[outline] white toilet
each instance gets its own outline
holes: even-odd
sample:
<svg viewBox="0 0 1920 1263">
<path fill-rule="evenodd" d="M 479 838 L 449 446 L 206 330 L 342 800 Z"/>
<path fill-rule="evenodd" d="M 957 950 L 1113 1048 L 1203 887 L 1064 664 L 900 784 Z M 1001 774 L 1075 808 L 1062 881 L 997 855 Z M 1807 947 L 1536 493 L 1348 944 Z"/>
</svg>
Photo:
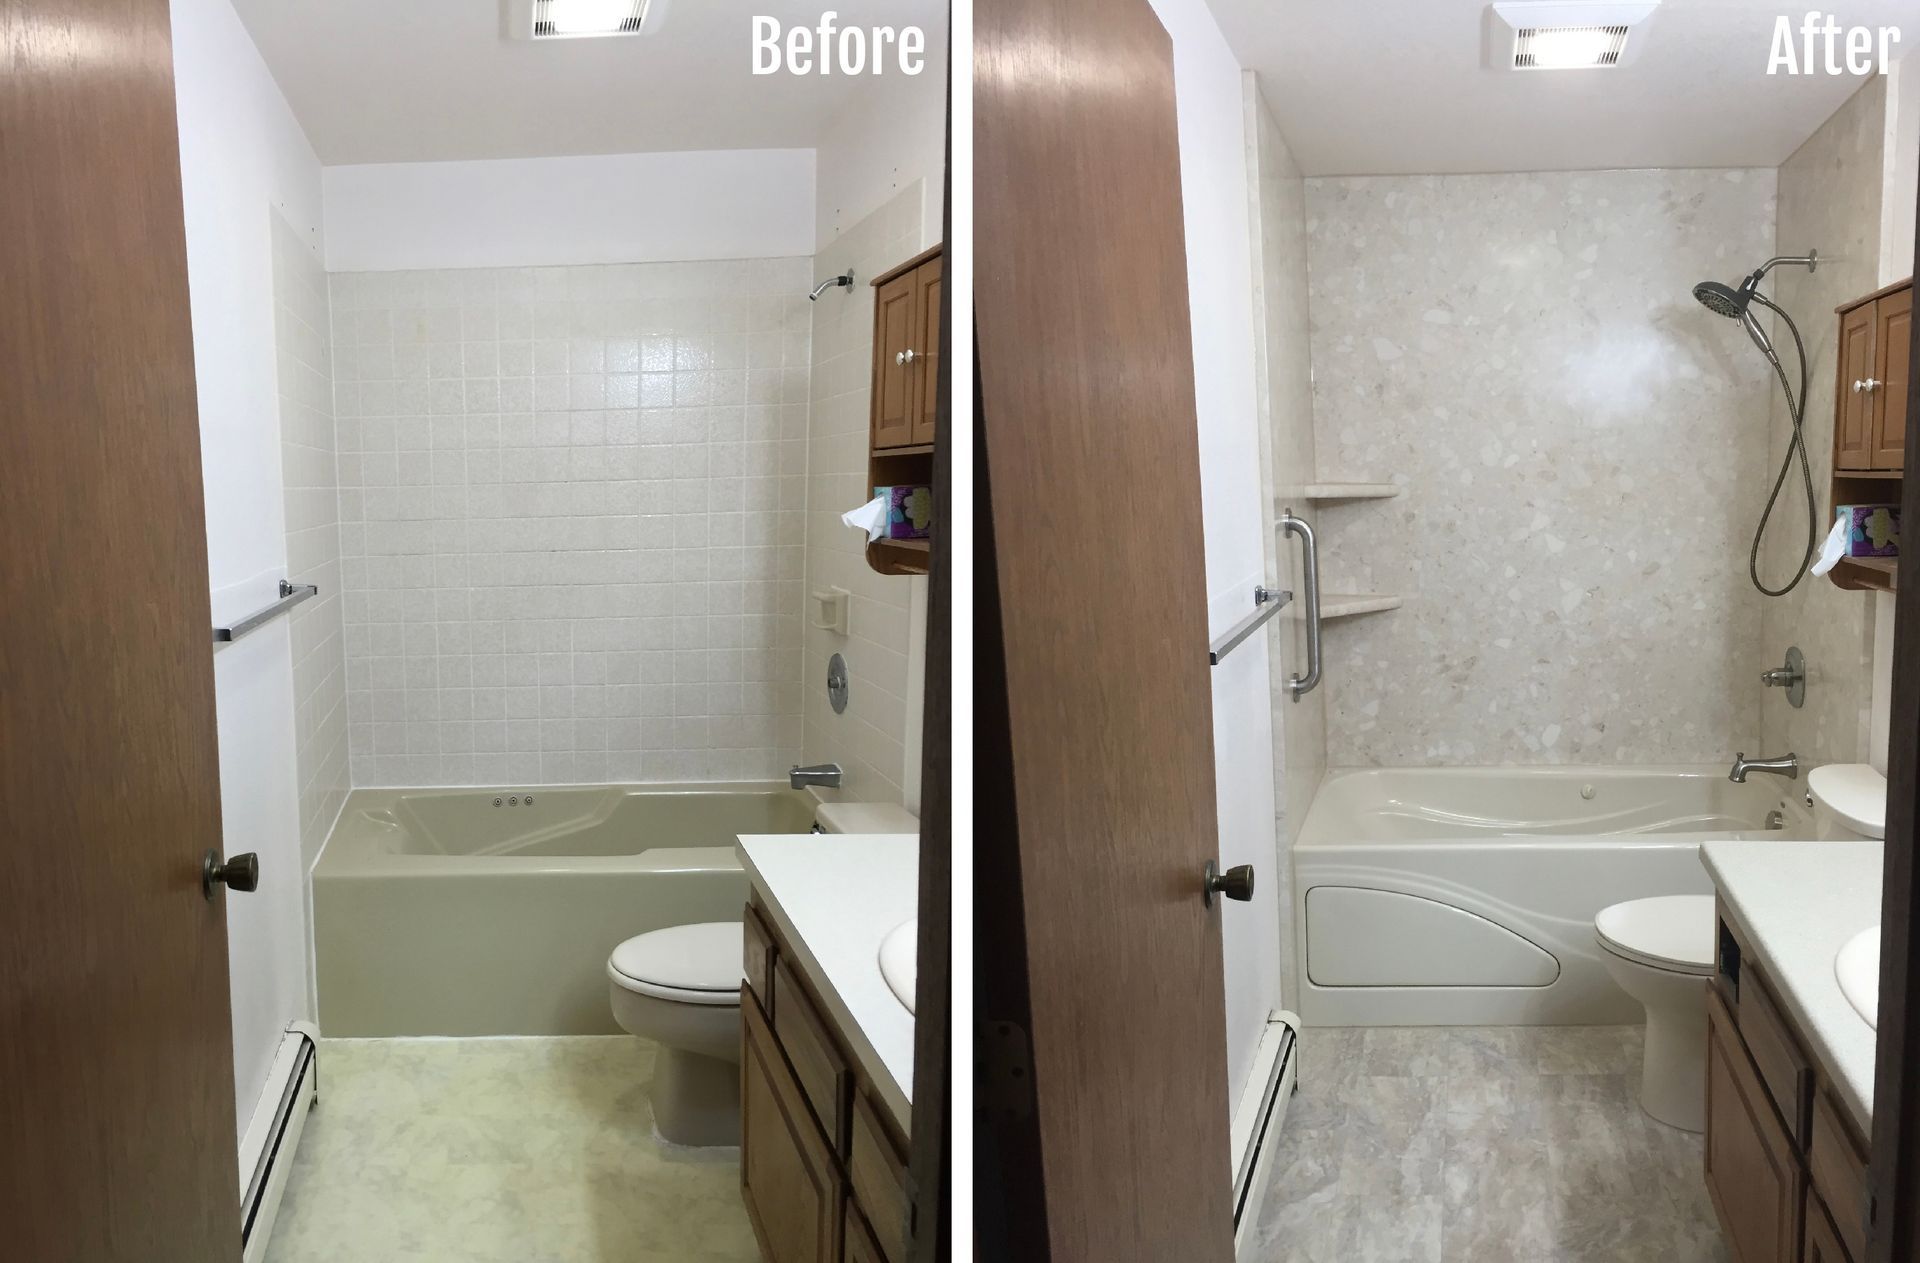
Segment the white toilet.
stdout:
<svg viewBox="0 0 1920 1263">
<path fill-rule="evenodd" d="M 1706 990 L 1714 968 L 1715 902 L 1711 895 L 1681 895 L 1639 899 L 1609 906 L 1595 916 L 1596 935 L 1607 969 L 1616 982 L 1645 1008 L 1647 1016 L 1640 1101 L 1648 1116 L 1686 1131 L 1704 1131 L 1706 1039 Z"/>
<path fill-rule="evenodd" d="M 730 1146 L 739 1144 L 740 989 L 743 981 L 744 931 L 741 921 L 678 925 L 629 938 L 613 950 L 606 966 L 613 1017 L 621 1028 L 657 1045 L 651 1100 L 656 1131 L 665 1141 L 682 1146 Z M 824 803 L 816 809 L 816 830 L 827 833 L 910 833 L 918 830 L 918 818 L 896 804 Z"/>
<path fill-rule="evenodd" d="M 1816 838 L 1823 840 L 1876 840 L 1884 838 L 1887 785 L 1886 777 L 1867 764 L 1835 764 L 1816 767 L 1809 773 L 1808 783 L 1812 804 Z"/>
<path fill-rule="evenodd" d="M 744 933 L 741 921 L 680 925 L 635 936 L 616 947 L 606 963 L 613 1016 L 620 1027 L 657 1045 L 651 1096 L 656 1131 L 664 1140 L 689 1147 L 739 1144 L 740 989 L 743 977 Z"/>
</svg>

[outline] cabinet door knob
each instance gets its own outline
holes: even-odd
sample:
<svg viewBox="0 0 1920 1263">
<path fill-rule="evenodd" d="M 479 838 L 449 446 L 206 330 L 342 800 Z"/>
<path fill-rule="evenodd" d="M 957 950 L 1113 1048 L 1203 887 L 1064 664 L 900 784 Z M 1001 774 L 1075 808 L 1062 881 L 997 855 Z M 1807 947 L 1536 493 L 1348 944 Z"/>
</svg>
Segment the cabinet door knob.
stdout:
<svg viewBox="0 0 1920 1263">
<path fill-rule="evenodd" d="M 1862 380 L 1856 379 L 1852 384 L 1852 393 L 1859 393 L 1864 389 L 1865 384 Z"/>
<path fill-rule="evenodd" d="M 916 353 L 913 349 L 908 349 L 903 351 L 896 353 L 896 363 L 902 365 L 908 365 L 912 363 L 916 357 Z"/>
<path fill-rule="evenodd" d="M 1875 379 L 1869 378 L 1863 384 L 1866 391 L 1871 393 L 1877 390 L 1883 383 Z"/>
</svg>

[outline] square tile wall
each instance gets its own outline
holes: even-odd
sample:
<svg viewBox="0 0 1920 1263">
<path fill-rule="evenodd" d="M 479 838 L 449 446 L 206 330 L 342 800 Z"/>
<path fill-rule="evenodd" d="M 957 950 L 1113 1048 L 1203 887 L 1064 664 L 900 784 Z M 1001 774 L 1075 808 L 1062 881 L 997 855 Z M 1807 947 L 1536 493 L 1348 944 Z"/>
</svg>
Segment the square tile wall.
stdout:
<svg viewBox="0 0 1920 1263">
<path fill-rule="evenodd" d="M 922 182 L 917 181 L 841 235 L 814 260 L 816 281 L 853 269 L 853 291 L 829 290 L 814 304 L 806 557 L 807 590 L 841 587 L 850 592 L 849 635 L 807 626 L 802 681 L 805 720 L 803 762 L 838 762 L 845 772 L 841 796 L 848 801 L 917 803 L 917 779 L 907 771 L 907 728 L 918 721 L 910 682 L 911 606 L 915 587 L 925 579 L 878 575 L 865 561 L 865 536 L 841 522 L 841 514 L 866 502 L 874 494 L 867 482 L 874 308 L 873 278 L 922 251 Z M 829 657 L 841 652 L 848 666 L 849 702 L 844 713 L 833 712 L 825 688 Z"/>
<path fill-rule="evenodd" d="M 313 863 L 349 789 L 348 743 L 333 382 L 327 277 L 316 251 L 275 213 L 272 217 L 273 294 L 288 576 L 295 583 L 317 583 L 320 595 L 295 607 L 290 616 L 301 849 L 305 867 Z"/>
<path fill-rule="evenodd" d="M 356 786 L 708 780 L 781 776 L 801 747 L 800 654 L 812 260 L 790 259 L 333 275 L 332 285 L 350 744 Z"/>
</svg>

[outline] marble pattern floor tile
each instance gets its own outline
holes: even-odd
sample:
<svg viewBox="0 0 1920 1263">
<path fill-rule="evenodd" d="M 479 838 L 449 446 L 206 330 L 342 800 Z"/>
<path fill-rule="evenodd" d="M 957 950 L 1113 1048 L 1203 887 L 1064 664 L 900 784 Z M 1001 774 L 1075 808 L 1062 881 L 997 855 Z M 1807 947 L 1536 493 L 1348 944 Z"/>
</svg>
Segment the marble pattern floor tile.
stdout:
<svg viewBox="0 0 1920 1263">
<path fill-rule="evenodd" d="M 306 1124 L 267 1255 L 268 1263 L 597 1263 L 756 1263 L 759 1257 L 739 1194 L 737 1150 L 681 1150 L 655 1139 L 647 1093 L 654 1053 L 645 1041 L 619 1036 L 521 1039 L 324 1041 L 319 1060 L 319 1099 Z"/>
<path fill-rule="evenodd" d="M 1724 1263 L 1729 1258 L 1704 1187 L 1701 1139 L 1646 1117 L 1636 1102 L 1642 1030 L 1638 1027 L 1466 1027 L 1460 1028 L 1319 1028 L 1302 1033 L 1299 1090 L 1290 1104 L 1273 1177 L 1250 1256 L 1265 1263 L 1466 1263 Z"/>
</svg>

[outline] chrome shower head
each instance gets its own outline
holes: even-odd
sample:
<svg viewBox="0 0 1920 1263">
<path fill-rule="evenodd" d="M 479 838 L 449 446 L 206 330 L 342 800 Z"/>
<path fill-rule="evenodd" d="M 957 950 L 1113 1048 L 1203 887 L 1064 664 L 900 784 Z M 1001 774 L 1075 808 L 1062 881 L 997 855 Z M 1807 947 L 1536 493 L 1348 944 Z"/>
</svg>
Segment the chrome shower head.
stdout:
<svg viewBox="0 0 1920 1263">
<path fill-rule="evenodd" d="M 813 289 L 809 295 L 810 301 L 817 301 L 818 297 L 826 290 L 837 286 L 850 288 L 853 283 L 853 273 L 849 271 L 822 282 Z"/>
<path fill-rule="evenodd" d="M 1751 300 L 1752 291 L 1752 278 L 1737 290 L 1716 281 L 1702 281 L 1693 288 L 1693 296 L 1710 311 L 1725 317 L 1737 319 L 1744 315 Z"/>
</svg>

